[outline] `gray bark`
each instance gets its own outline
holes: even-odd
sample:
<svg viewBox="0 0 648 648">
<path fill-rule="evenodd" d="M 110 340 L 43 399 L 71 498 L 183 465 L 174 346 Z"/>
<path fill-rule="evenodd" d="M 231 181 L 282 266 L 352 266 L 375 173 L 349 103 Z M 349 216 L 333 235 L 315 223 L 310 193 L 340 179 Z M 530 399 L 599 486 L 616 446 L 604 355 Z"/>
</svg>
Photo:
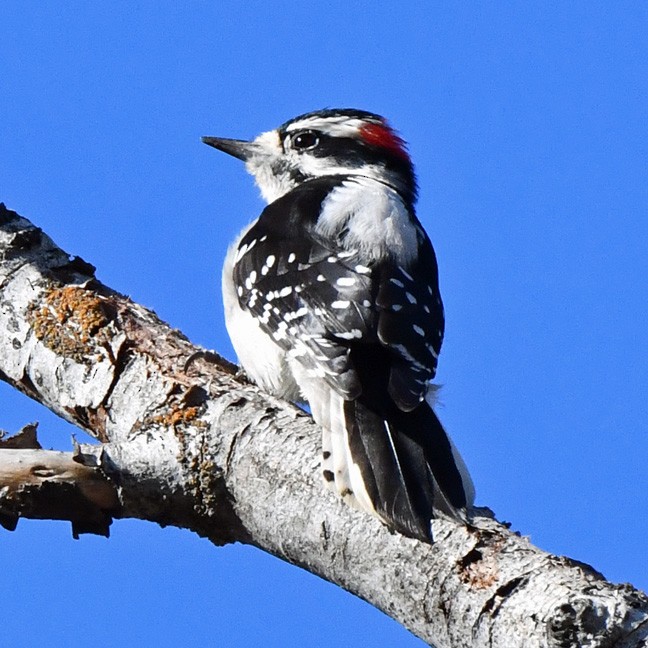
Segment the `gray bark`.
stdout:
<svg viewBox="0 0 648 648">
<path fill-rule="evenodd" d="M 107 533 L 111 519 L 130 517 L 191 529 L 215 543 L 247 542 L 335 583 L 375 605 L 425 641 L 438 647 L 648 647 L 648 597 L 629 585 L 612 585 L 589 566 L 541 551 L 481 510 L 475 510 L 467 527 L 439 519 L 433 522 L 436 541 L 433 547 L 391 532 L 373 518 L 348 507 L 322 487 L 319 472 L 319 433 L 311 418 L 293 406 L 270 397 L 237 377 L 236 368 L 213 354 L 194 355 L 201 350 L 144 308 L 96 281 L 93 266 L 62 251 L 40 230 L 0 204 L 0 377 L 95 437 L 99 444 L 77 447 L 73 453 L 45 452 L 27 432 L 17 440 L 0 440 L 0 523 L 12 530 L 20 517 L 71 519 L 74 532 Z"/>
</svg>

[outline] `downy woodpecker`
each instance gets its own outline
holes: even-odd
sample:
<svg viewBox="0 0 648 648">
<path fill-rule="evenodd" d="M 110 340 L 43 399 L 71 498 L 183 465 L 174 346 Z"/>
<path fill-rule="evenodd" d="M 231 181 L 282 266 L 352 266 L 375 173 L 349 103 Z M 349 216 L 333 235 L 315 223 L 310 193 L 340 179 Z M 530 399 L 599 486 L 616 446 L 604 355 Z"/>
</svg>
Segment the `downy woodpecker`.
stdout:
<svg viewBox="0 0 648 648">
<path fill-rule="evenodd" d="M 431 520 L 436 511 L 463 522 L 475 492 L 465 465 L 432 409 L 434 390 L 429 384 L 435 373 L 444 331 L 444 316 L 434 250 L 413 209 L 417 194 L 415 174 L 404 142 L 381 116 L 354 109 L 328 109 L 301 115 L 251 141 L 206 137 L 203 142 L 244 161 L 268 204 L 259 217 L 244 229 L 229 250 L 224 264 L 222 285 L 227 328 L 239 360 L 249 376 L 264 389 L 289 400 L 308 401 L 313 417 L 322 426 L 322 469 L 325 482 L 351 504 L 368 511 L 402 534 L 432 542 Z"/>
</svg>

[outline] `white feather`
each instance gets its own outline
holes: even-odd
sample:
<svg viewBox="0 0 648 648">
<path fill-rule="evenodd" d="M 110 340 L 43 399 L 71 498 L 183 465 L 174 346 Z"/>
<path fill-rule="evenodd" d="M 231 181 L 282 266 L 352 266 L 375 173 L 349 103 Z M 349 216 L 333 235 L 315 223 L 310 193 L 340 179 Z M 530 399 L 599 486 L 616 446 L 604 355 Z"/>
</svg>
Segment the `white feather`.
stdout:
<svg viewBox="0 0 648 648">
<path fill-rule="evenodd" d="M 291 365 L 296 377 L 296 382 L 300 385 L 304 398 L 310 403 L 312 416 L 322 429 L 322 447 L 323 453 L 322 469 L 331 471 L 334 477 L 333 481 L 325 480 L 327 487 L 341 495 L 346 503 L 375 515 L 377 515 L 363 481 L 359 466 L 353 462 L 349 444 L 344 411 L 344 399 L 338 394 L 324 381 L 312 378 L 304 368 L 295 361 Z"/>
<path fill-rule="evenodd" d="M 321 214 L 316 226 L 317 233 L 327 239 L 337 240 L 341 232 L 344 232 L 341 244 L 349 250 L 357 251 L 357 260 L 366 263 L 380 260 L 389 256 L 399 264 L 407 267 L 416 255 L 418 250 L 416 227 L 413 223 L 400 195 L 393 189 L 382 182 L 371 178 L 358 176 L 344 182 L 330 193 L 322 204 Z"/>
</svg>

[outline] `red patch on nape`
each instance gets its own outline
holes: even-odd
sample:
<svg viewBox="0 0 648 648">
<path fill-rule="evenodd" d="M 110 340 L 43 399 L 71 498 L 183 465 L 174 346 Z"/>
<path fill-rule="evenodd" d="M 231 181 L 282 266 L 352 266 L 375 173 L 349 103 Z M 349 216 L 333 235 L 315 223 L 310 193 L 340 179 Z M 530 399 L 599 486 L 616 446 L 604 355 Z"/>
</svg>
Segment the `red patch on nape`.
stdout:
<svg viewBox="0 0 648 648">
<path fill-rule="evenodd" d="M 360 127 L 359 132 L 360 137 L 369 145 L 385 149 L 394 154 L 408 161 L 409 161 L 409 156 L 407 152 L 405 142 L 394 132 L 390 126 L 385 123 L 365 123 Z"/>
</svg>

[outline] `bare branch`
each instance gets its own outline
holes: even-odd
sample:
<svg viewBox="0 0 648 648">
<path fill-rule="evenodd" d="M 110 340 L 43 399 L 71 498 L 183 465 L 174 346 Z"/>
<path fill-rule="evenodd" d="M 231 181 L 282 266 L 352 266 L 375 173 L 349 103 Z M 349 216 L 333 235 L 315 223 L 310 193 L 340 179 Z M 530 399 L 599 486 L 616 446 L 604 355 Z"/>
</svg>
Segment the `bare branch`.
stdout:
<svg viewBox="0 0 648 648">
<path fill-rule="evenodd" d="M 160 321 L 155 315 L 97 282 L 92 266 L 61 251 L 45 234 L 12 212 L 0 208 L 0 377 L 93 435 L 102 445 L 81 447 L 74 457 L 37 455 L 47 470 L 70 474 L 71 463 L 80 463 L 91 473 L 74 473 L 74 486 L 105 515 L 137 518 L 189 528 L 219 544 L 235 541 L 251 543 L 338 584 L 380 608 L 417 635 L 440 648 L 454 646 L 645 646 L 648 633 L 648 597 L 628 585 L 614 586 L 588 566 L 543 552 L 482 512 L 475 511 L 469 527 L 442 520 L 434 521 L 434 547 L 394 534 L 371 517 L 351 509 L 321 487 L 318 470 L 320 433 L 309 417 L 295 407 L 271 398 L 236 378 L 234 366 L 224 361 L 211 362 L 179 333 Z M 14 492 L 34 479 L 34 454 L 18 477 L 18 468 L 0 474 L 0 489 L 10 483 Z M 83 491 L 80 484 L 88 478 L 102 483 L 104 501 Z M 5 453 L 29 451 L 0 450 L 0 466 L 12 463 Z M 118 491 L 119 507 L 109 497 L 112 486 Z"/>
<path fill-rule="evenodd" d="M 80 533 L 93 533 L 108 536 L 113 515 L 118 515 L 120 508 L 116 487 L 96 468 L 88 467 L 79 462 L 74 454 L 40 449 L 35 436 L 35 426 L 26 426 L 19 434 L 6 440 L 0 438 L 0 524 L 10 531 L 15 529 L 19 518 L 69 520 L 72 524 L 73 535 L 76 539 Z"/>
</svg>

